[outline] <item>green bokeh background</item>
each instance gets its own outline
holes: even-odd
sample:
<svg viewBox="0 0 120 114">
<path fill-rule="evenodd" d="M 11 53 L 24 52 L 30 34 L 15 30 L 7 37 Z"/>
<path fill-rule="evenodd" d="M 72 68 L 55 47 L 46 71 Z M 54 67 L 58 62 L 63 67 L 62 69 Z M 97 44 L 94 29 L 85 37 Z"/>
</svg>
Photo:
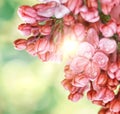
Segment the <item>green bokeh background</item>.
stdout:
<svg viewBox="0 0 120 114">
<path fill-rule="evenodd" d="M 13 46 L 13 41 L 18 38 L 22 38 L 25 36 L 20 35 L 20 34 L 17 29 L 17 26 L 22 22 L 19 18 L 16 12 L 18 7 L 23 4 L 32 5 L 39 2 L 36 0 L 0 0 L 0 114 L 97 114 L 98 111 L 100 107 L 94 105 L 89 101 L 86 98 L 86 96 L 81 100 L 79 102 L 75 103 L 72 102 L 67 99 L 68 92 L 63 88 L 60 82 L 64 79 L 64 74 L 63 70 L 64 68 L 65 62 L 61 63 L 62 64 L 48 63 L 42 63 L 37 57 L 33 57 L 29 55 L 24 51 L 16 51 Z"/>
</svg>

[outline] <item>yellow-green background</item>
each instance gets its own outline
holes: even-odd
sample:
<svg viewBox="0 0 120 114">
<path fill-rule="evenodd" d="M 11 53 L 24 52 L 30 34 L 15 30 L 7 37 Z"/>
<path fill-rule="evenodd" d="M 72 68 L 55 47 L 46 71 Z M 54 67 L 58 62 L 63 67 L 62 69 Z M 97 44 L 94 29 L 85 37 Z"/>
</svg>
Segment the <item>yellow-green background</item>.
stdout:
<svg viewBox="0 0 120 114">
<path fill-rule="evenodd" d="M 84 97 L 83 99 L 76 103 L 71 102 L 67 98 L 68 93 L 62 86 L 60 82 L 64 78 L 64 74 L 63 70 L 64 68 L 65 62 L 60 64 L 50 63 L 42 63 L 37 57 L 33 57 L 29 55 L 24 51 L 16 51 L 14 48 L 12 43 L 15 39 L 24 37 L 18 32 L 17 27 L 22 22 L 19 18 L 16 12 L 18 7 L 21 5 L 25 4 L 32 5 L 39 2 L 36 0 L 0 0 L 0 114 L 97 114 L 99 107 L 98 107 L 94 105 Z"/>
</svg>

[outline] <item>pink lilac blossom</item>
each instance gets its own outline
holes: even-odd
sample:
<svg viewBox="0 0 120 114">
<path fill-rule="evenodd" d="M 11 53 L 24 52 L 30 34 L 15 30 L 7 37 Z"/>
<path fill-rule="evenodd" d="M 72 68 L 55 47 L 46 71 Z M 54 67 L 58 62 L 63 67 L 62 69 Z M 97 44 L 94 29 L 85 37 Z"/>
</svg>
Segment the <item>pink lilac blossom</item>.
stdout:
<svg viewBox="0 0 120 114">
<path fill-rule="evenodd" d="M 26 49 L 26 45 L 27 43 L 26 39 L 18 39 L 15 41 L 14 42 L 15 49 L 19 50 L 23 50 Z"/>
<path fill-rule="evenodd" d="M 116 48 L 117 50 L 117 45 L 115 40 L 106 38 L 102 38 L 99 43 L 99 46 L 100 50 L 101 50 L 107 54 L 111 54 L 111 53 L 115 52 Z"/>
<path fill-rule="evenodd" d="M 68 55 L 69 62 L 65 65 L 64 70 L 64 80 L 61 82 L 64 88 L 69 91 L 68 99 L 74 102 L 79 101 L 86 93 L 88 99 L 94 104 L 99 105 L 102 107 L 98 113 L 99 114 L 120 114 L 120 88 L 119 90 L 120 82 L 120 0 L 60 0 L 38 0 L 41 2 L 32 6 L 25 5 L 18 7 L 18 16 L 25 22 L 18 26 L 18 29 L 22 35 L 28 37 L 27 39 L 23 38 L 18 39 L 14 41 L 14 45 L 15 49 L 20 50 L 26 50 L 29 54 L 33 56 L 37 56 L 38 58 L 44 62 L 50 61 L 61 62 L 63 57 L 67 52 L 64 52 L 65 48 L 64 43 L 70 40 L 77 42 L 75 51 L 73 55 Z M 74 44 L 70 44 L 67 48 L 70 50 L 73 45 Z"/>
<path fill-rule="evenodd" d="M 114 6 L 111 11 L 110 14 L 112 18 L 113 19 L 114 19 L 117 24 L 120 24 L 120 9 L 119 11 L 120 7 L 120 4 L 118 4 Z M 119 0 L 119 2 L 120 2 L 120 1 Z"/>
<path fill-rule="evenodd" d="M 79 41 L 83 41 L 85 37 L 86 33 L 85 32 L 85 27 L 80 23 L 78 23 L 73 26 L 73 30 L 75 35 Z"/>
<path fill-rule="evenodd" d="M 93 23 L 98 21 L 99 19 L 98 11 L 95 7 L 91 8 L 93 7 L 89 8 L 85 7 L 87 6 L 83 6 L 82 8 L 81 6 L 80 13 L 81 15 L 83 19 L 84 19 L 89 22 Z"/>
<path fill-rule="evenodd" d="M 100 30 L 102 33 L 104 37 L 109 37 L 113 36 L 116 32 L 117 30 L 117 26 L 115 22 L 111 20 L 112 21 L 110 21 L 106 24 L 101 24 L 100 26 Z"/>
<path fill-rule="evenodd" d="M 34 8 L 33 8 L 29 6 L 21 6 L 20 8 L 19 6 L 18 13 L 19 17 L 24 21 L 27 23 L 35 23 L 36 21 L 37 13 Z"/>
<path fill-rule="evenodd" d="M 87 32 L 86 41 L 90 43 L 90 44 L 96 48 L 98 47 L 99 39 L 99 37 L 96 30 L 93 28 L 89 28 Z M 93 39 L 93 37 L 94 37 L 94 38 Z"/>
<path fill-rule="evenodd" d="M 69 26 L 74 24 L 75 20 L 73 16 L 69 14 L 67 16 L 66 14 L 63 18 L 63 21 L 65 25 Z"/>
<path fill-rule="evenodd" d="M 94 63 L 96 63 L 101 69 L 105 70 L 107 68 L 109 59 L 107 55 L 106 55 L 102 52 L 96 52 L 93 57 L 92 59 Z"/>
</svg>

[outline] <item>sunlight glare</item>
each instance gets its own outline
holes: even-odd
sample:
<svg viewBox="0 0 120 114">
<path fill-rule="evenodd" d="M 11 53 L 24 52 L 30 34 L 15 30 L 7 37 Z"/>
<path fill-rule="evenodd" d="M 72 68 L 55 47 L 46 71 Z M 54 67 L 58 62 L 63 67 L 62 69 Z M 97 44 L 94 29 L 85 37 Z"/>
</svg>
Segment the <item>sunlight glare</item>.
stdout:
<svg viewBox="0 0 120 114">
<path fill-rule="evenodd" d="M 78 47 L 78 42 L 74 40 L 68 39 L 66 40 L 65 40 L 62 46 L 62 51 L 64 54 L 65 55 L 69 55 L 73 54 L 77 51 Z"/>
</svg>

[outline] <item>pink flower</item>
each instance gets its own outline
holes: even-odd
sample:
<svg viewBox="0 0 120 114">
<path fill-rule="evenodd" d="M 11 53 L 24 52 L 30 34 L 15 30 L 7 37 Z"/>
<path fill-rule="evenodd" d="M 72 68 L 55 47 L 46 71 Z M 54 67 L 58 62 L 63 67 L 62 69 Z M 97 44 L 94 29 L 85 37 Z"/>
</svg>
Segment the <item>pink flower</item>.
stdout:
<svg viewBox="0 0 120 114">
<path fill-rule="evenodd" d="M 76 87 L 71 84 L 71 80 L 65 79 L 61 82 L 65 89 L 69 91 L 69 92 L 73 94 L 74 93 L 75 93 L 80 89 Z"/>
<path fill-rule="evenodd" d="M 64 24 L 69 26 L 70 25 L 74 24 L 75 20 L 73 16 L 69 14 L 67 16 L 66 14 L 63 18 Z"/>
<path fill-rule="evenodd" d="M 97 64 L 94 63 L 90 61 L 87 65 L 84 70 L 85 70 L 85 75 L 92 81 L 96 79 L 96 77 L 98 77 L 100 73 L 100 69 Z"/>
<path fill-rule="evenodd" d="M 68 97 L 68 99 L 74 102 L 76 102 L 81 98 L 84 96 L 80 93 L 73 93 L 75 94 L 70 94 Z"/>
<path fill-rule="evenodd" d="M 43 25 L 42 27 L 41 25 L 40 32 L 42 35 L 50 35 L 52 29 L 51 26 L 47 25 Z"/>
<path fill-rule="evenodd" d="M 106 3 L 102 3 L 101 5 L 102 9 L 101 7 L 103 13 L 107 15 L 109 14 L 113 7 L 113 4 L 106 1 Z"/>
<path fill-rule="evenodd" d="M 35 45 L 37 45 L 35 47 L 36 53 L 43 54 L 49 51 L 51 51 L 52 52 L 54 48 L 52 44 L 52 42 L 51 44 L 47 38 L 39 38 L 36 43 Z"/>
<path fill-rule="evenodd" d="M 37 14 L 40 16 L 47 17 L 52 17 L 54 14 L 55 9 L 57 5 L 57 3 L 55 2 L 49 2 L 47 3 L 43 4 L 45 3 L 39 4 L 36 6 L 33 7 L 37 10 Z"/>
<path fill-rule="evenodd" d="M 49 51 L 47 52 L 43 54 L 42 54 L 38 52 L 37 54 L 39 58 L 40 59 L 44 62 L 49 61 L 51 58 L 51 53 Z"/>
<path fill-rule="evenodd" d="M 70 93 L 73 89 L 73 87 L 70 82 L 72 80 L 65 79 L 61 82 L 65 89 L 70 91 Z"/>
<path fill-rule="evenodd" d="M 23 23 L 25 24 L 20 24 L 18 27 L 18 29 L 21 33 L 22 35 L 27 36 L 31 35 L 31 34 L 35 36 L 36 36 L 40 33 L 39 30 L 39 25 L 35 24 L 33 24 L 25 23 L 27 24 Z"/>
<path fill-rule="evenodd" d="M 83 97 L 83 94 L 86 89 L 86 87 L 82 87 L 84 88 L 76 88 L 76 91 L 69 94 L 68 99 L 74 102 L 76 102 Z"/>
<path fill-rule="evenodd" d="M 74 11 L 77 6 L 77 5 L 80 0 L 68 0 L 67 5 L 67 6 L 70 11 Z"/>
<path fill-rule="evenodd" d="M 96 49 L 98 47 L 99 39 L 97 32 L 94 28 L 89 28 L 87 32 L 87 34 L 86 41 L 90 43 L 91 45 L 92 43 L 92 47 L 93 45 Z"/>
<path fill-rule="evenodd" d="M 60 3 L 61 0 L 38 0 L 42 3 L 43 3 L 54 2 L 52 1 Z"/>
<path fill-rule="evenodd" d="M 98 11 L 96 8 L 88 8 L 84 6 L 80 9 L 80 13 L 84 20 L 85 20 L 92 23 L 97 22 L 99 20 L 99 16 Z"/>
<path fill-rule="evenodd" d="M 31 25 L 29 24 L 20 24 L 18 28 L 18 29 L 23 35 L 28 36 L 31 34 Z"/>
<path fill-rule="evenodd" d="M 106 87 L 104 88 L 103 86 L 101 89 L 97 91 L 96 98 L 96 100 L 101 100 L 105 103 L 107 103 L 112 100 L 113 100 L 115 96 L 114 92 Z"/>
<path fill-rule="evenodd" d="M 103 108 L 99 110 L 98 114 L 106 114 L 106 112 L 108 112 L 108 109 L 107 108 Z M 111 113 L 112 112 L 108 113 L 107 114 L 111 114 Z"/>
<path fill-rule="evenodd" d="M 48 17 L 56 16 L 54 17 L 58 18 L 62 18 L 63 17 L 70 12 L 68 8 L 65 6 L 61 4 L 57 4 L 56 2 L 52 1 L 50 2 L 43 4 L 45 3 L 41 4 L 38 4 L 40 5 L 36 7 L 37 13 L 39 16 Z"/>
<path fill-rule="evenodd" d="M 108 67 L 109 71 L 111 71 L 113 73 L 115 73 L 118 69 L 117 63 L 113 63 L 109 64 L 109 69 Z"/>
<path fill-rule="evenodd" d="M 26 51 L 33 56 L 36 56 L 35 46 L 36 44 L 36 37 L 29 37 L 27 40 L 27 44 Z"/>
<path fill-rule="evenodd" d="M 114 6 L 111 11 L 110 14 L 112 18 L 113 19 L 114 19 L 117 24 L 120 24 L 120 4 L 118 4 Z"/>
<path fill-rule="evenodd" d="M 119 112 L 120 110 L 120 100 L 118 99 L 113 99 L 115 100 L 111 101 L 110 106 L 110 111 L 115 112 Z"/>
<path fill-rule="evenodd" d="M 38 36 L 40 33 L 39 29 L 41 29 L 39 27 L 41 26 L 37 25 L 32 25 L 31 32 L 33 36 Z"/>
<path fill-rule="evenodd" d="M 111 0 L 101 0 L 101 3 L 106 4 L 111 3 L 113 1 Z"/>
<path fill-rule="evenodd" d="M 70 68 L 70 65 L 66 65 L 64 68 L 65 78 L 68 79 L 72 79 L 75 75 Z"/>
<path fill-rule="evenodd" d="M 91 59 L 95 51 L 95 49 L 90 43 L 86 42 L 81 42 L 83 43 L 80 43 L 78 51 L 78 55 L 81 56 L 85 57 L 89 59 Z"/>
<path fill-rule="evenodd" d="M 30 55 L 36 56 L 44 62 L 49 61 L 61 62 L 63 54 L 68 53 L 67 51 L 73 51 L 72 54 L 67 54 L 70 60 L 64 68 L 64 80 L 61 82 L 65 89 L 69 91 L 68 99 L 75 102 L 82 98 L 86 90 L 88 99 L 92 101 L 92 103 L 97 104 L 104 107 L 99 111 L 99 114 L 114 114 L 112 113 L 119 114 L 120 112 L 120 90 L 116 89 L 120 86 L 120 56 L 119 52 L 120 30 L 120 10 L 119 12 L 120 6 L 120 0 L 60 0 L 39 0 L 40 3 L 32 6 L 22 5 L 18 10 L 18 14 L 25 23 L 21 24 L 18 28 L 21 33 L 26 36 L 31 35 L 28 39 L 19 39 L 13 42 L 16 49 L 21 50 L 25 49 Z M 107 23 L 100 23 L 104 20 L 102 19 L 109 20 Z M 109 14 L 111 19 L 110 21 L 108 18 Z M 76 49 L 71 50 L 73 49 L 75 44 Z"/>
<path fill-rule="evenodd" d="M 87 94 L 87 98 L 92 101 L 96 98 L 96 96 L 97 92 L 94 90 L 92 89 L 88 91 Z"/>
<path fill-rule="evenodd" d="M 36 21 L 37 14 L 36 10 L 33 10 L 35 9 L 29 6 L 26 5 L 24 6 L 19 7 L 18 12 L 19 17 L 24 21 L 27 23 L 35 23 Z"/>
<path fill-rule="evenodd" d="M 61 3 L 65 3 L 69 0 L 39 0 L 40 2 L 45 3 L 54 1 L 55 2 Z"/>
<path fill-rule="evenodd" d="M 56 52 L 55 50 L 53 53 L 52 51 L 49 57 L 50 58 L 44 61 L 47 61 L 59 63 L 62 61 L 62 55 L 61 54 Z"/>
<path fill-rule="evenodd" d="M 110 71 L 107 71 L 108 75 L 111 79 L 114 79 L 115 78 L 115 74 Z"/>
<path fill-rule="evenodd" d="M 59 62 L 63 59 L 62 58 L 61 54 L 56 51 L 56 47 L 53 42 L 49 41 L 50 40 L 46 37 L 42 38 L 40 38 L 36 41 L 35 46 L 35 51 L 40 59 L 45 62 L 46 61 L 52 61 L 50 62 L 54 61 Z"/>
<path fill-rule="evenodd" d="M 119 84 L 119 82 L 116 78 L 112 79 L 113 78 L 108 78 L 108 80 L 107 85 L 110 90 L 115 90 Z"/>
<path fill-rule="evenodd" d="M 37 54 L 40 59 L 44 62 L 51 61 L 49 62 L 53 62 L 60 63 L 62 59 L 61 55 L 57 54 L 54 52 L 47 51 L 46 53 L 42 54 L 38 52 Z"/>
<path fill-rule="evenodd" d="M 120 1 L 118 0 L 101 0 L 101 8 L 103 13 L 107 15 L 111 12 L 112 12 L 113 8 L 117 6 L 118 4 L 119 6 Z M 119 11 L 118 9 L 117 11 Z M 114 11 L 113 10 L 113 12 L 114 12 Z M 115 13 L 116 15 L 116 12 Z"/>
<path fill-rule="evenodd" d="M 26 49 L 27 41 L 26 39 L 18 39 L 14 41 L 14 45 L 15 49 L 19 50 L 23 50 Z"/>
<path fill-rule="evenodd" d="M 110 54 L 116 51 L 117 47 L 116 41 L 111 39 L 106 38 L 102 38 L 99 43 L 99 48 L 104 52 L 107 54 Z"/>
<path fill-rule="evenodd" d="M 27 45 L 26 50 L 27 52 L 33 56 L 36 56 L 35 45 L 35 43 L 31 43 Z"/>
<path fill-rule="evenodd" d="M 87 6 L 90 7 L 98 8 L 98 5 L 97 0 L 87 0 L 86 3 L 87 1 Z"/>
<path fill-rule="evenodd" d="M 92 60 L 92 61 L 98 65 L 101 69 L 105 69 L 106 71 L 108 63 L 109 59 L 107 56 L 108 55 L 106 55 L 102 52 L 96 52 L 93 57 Z"/>
<path fill-rule="evenodd" d="M 73 59 L 70 64 L 70 69 L 76 74 L 83 72 L 89 61 L 87 58 L 79 56 L 78 56 L 74 58 Z"/>
<path fill-rule="evenodd" d="M 75 8 L 73 12 L 74 14 L 75 15 L 79 14 L 80 10 L 80 9 L 83 5 L 83 1 L 82 0 L 78 0 L 78 1 Z"/>
<path fill-rule="evenodd" d="M 28 38 L 27 41 L 27 45 L 28 45 L 32 43 L 36 43 L 37 39 L 36 37 L 32 36 Z"/>
<path fill-rule="evenodd" d="M 97 77 L 96 81 L 97 85 L 104 86 L 106 85 L 108 79 L 107 74 L 106 72 L 101 72 L 99 76 Z"/>
<path fill-rule="evenodd" d="M 61 18 L 65 16 L 65 15 L 70 13 L 70 11 L 66 6 L 62 5 L 58 5 L 55 9 L 55 14 L 54 14 L 56 18 Z"/>
<path fill-rule="evenodd" d="M 107 72 L 109 77 L 112 79 L 116 78 L 115 77 L 115 73 L 118 69 L 118 67 L 117 63 L 109 63 L 108 70 Z"/>
<path fill-rule="evenodd" d="M 111 89 L 106 89 L 106 90 L 104 94 L 103 98 L 102 98 L 104 103 L 108 103 L 109 101 L 113 100 L 115 96 L 114 91 L 110 90 Z"/>
<path fill-rule="evenodd" d="M 60 0 L 61 3 L 65 3 L 69 1 L 67 0 Z"/>
<path fill-rule="evenodd" d="M 80 74 L 76 76 L 75 76 L 72 81 L 72 85 L 78 87 L 86 87 L 84 86 L 88 85 L 89 80 L 84 74 Z"/>
<path fill-rule="evenodd" d="M 104 37 L 110 37 L 114 35 L 117 31 L 117 27 L 116 23 L 111 20 L 112 21 L 110 21 L 106 24 L 101 24 L 100 29 L 100 30 L 102 33 Z"/>
<path fill-rule="evenodd" d="M 78 41 L 83 41 L 85 37 L 85 33 L 86 35 L 85 30 L 85 26 L 84 28 L 83 24 L 79 23 L 77 23 L 73 26 L 73 30 L 76 36 Z"/>
<path fill-rule="evenodd" d="M 106 104 L 101 100 L 93 100 L 92 103 L 100 106 L 104 106 Z"/>
</svg>

